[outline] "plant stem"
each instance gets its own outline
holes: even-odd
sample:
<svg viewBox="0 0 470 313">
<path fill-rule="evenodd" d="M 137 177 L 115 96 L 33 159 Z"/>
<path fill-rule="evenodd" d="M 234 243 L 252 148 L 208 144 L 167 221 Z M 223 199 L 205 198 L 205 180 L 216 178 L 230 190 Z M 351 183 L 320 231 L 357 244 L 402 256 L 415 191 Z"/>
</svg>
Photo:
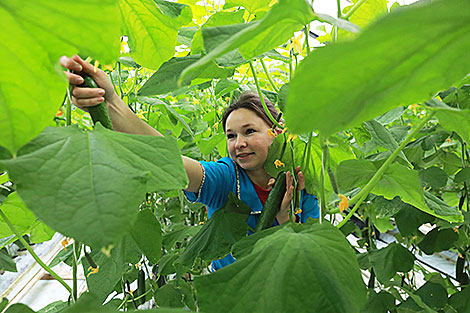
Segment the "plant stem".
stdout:
<svg viewBox="0 0 470 313">
<path fill-rule="evenodd" d="M 45 270 L 60 283 L 65 287 L 70 294 L 72 294 L 72 289 L 66 284 L 62 278 L 58 275 L 38 257 L 31 247 L 21 235 L 1 209 L 0 210 L 0 216 L 10 229 L 13 232 L 23 245 L 29 252 L 38 264 Z"/>
<path fill-rule="evenodd" d="M 305 37 L 305 42 L 307 50 L 307 56 L 308 56 L 310 52 L 309 37 L 309 24 L 307 24 L 307 26 L 306 24 L 304 28 L 304 32 L 306 39 Z"/>
<path fill-rule="evenodd" d="M 279 90 L 276 86 L 270 75 L 266 66 L 262 58 L 259 59 L 262 65 L 267 77 L 275 92 L 278 93 L 279 91 Z"/>
<path fill-rule="evenodd" d="M 77 243 L 74 239 L 73 246 L 73 255 L 72 272 L 73 276 L 72 277 L 73 281 L 72 290 L 72 297 L 73 301 L 77 301 L 78 297 L 78 290 L 77 275 L 77 271 L 78 257 L 80 256 L 81 246 L 81 245 L 78 241 Z"/>
<path fill-rule="evenodd" d="M 255 70 L 253 66 L 252 61 L 249 61 L 249 63 L 257 89 L 259 97 L 261 101 L 263 107 L 266 113 L 269 118 L 273 123 L 273 124 L 282 129 L 285 127 L 283 126 L 276 121 L 272 115 L 267 107 L 258 81 Z"/>
<path fill-rule="evenodd" d="M 325 140 L 321 140 L 322 152 L 322 166 L 320 176 L 320 209 L 319 220 L 322 224 L 323 214 L 324 211 L 326 215 L 327 210 L 326 206 L 325 189 L 325 181 L 326 183 L 325 174 L 325 170 L 327 167 L 329 155 L 328 147 Z"/>
<path fill-rule="evenodd" d="M 339 228 L 345 224 L 349 219 L 356 211 L 359 206 L 373 188 L 378 183 L 382 176 L 389 166 L 403 149 L 426 124 L 434 115 L 436 111 L 431 111 L 417 126 L 405 139 L 386 160 L 363 189 L 355 196 L 349 200 L 349 204 L 351 205 L 355 203 L 354 207 L 349 213 L 337 226 Z"/>
<path fill-rule="evenodd" d="M 71 123 L 72 107 L 71 94 L 73 87 L 70 83 L 68 87 L 67 86 L 67 90 L 66 109 L 66 125 L 69 126 L 73 123 Z"/>
<path fill-rule="evenodd" d="M 356 10 L 360 8 L 367 0 L 359 0 L 347 13 L 347 14 L 342 17 L 343 19 L 347 20 L 354 14 Z"/>
</svg>

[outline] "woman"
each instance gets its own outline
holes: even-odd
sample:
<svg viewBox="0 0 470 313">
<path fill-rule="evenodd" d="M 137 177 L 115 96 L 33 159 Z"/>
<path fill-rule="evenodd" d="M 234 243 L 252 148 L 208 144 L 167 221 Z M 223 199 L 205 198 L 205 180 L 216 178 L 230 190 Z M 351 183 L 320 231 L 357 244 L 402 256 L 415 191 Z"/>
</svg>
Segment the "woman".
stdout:
<svg viewBox="0 0 470 313">
<path fill-rule="evenodd" d="M 272 128 L 272 123 L 266 114 L 257 95 L 249 94 L 244 94 L 236 102 L 231 104 L 223 114 L 222 123 L 226 137 L 228 150 L 230 157 L 226 157 L 216 162 L 199 162 L 188 157 L 182 156 L 184 166 L 188 177 L 189 183 L 185 190 L 185 194 L 190 201 L 196 201 L 207 205 L 209 218 L 226 203 L 229 192 L 233 192 L 246 204 L 250 207 L 253 213 L 247 220 L 248 225 L 255 228 L 259 213 L 262 209 L 274 181 L 264 169 L 264 164 L 273 138 L 267 131 Z M 72 92 L 72 100 L 75 105 L 85 110 L 88 106 L 93 106 L 105 101 L 115 130 L 133 134 L 162 136 L 159 132 L 137 117 L 117 95 L 107 75 L 101 69 L 94 73 L 94 67 L 77 56 L 71 58 L 61 57 L 61 65 L 75 72 L 83 72 L 91 76 L 101 88 L 83 88 L 75 87 Z M 305 182 L 304 176 L 298 166 L 297 171 L 299 179 L 298 189 L 301 190 L 301 205 L 302 213 L 298 216 L 299 222 L 305 222 L 308 217 L 318 218 L 319 212 L 316 198 L 304 192 Z M 292 174 L 288 171 L 286 191 L 274 225 L 283 224 L 289 220 L 289 209 L 294 190 Z M 225 258 L 211 262 L 215 271 L 235 261 L 232 256 L 228 254 Z M 83 83 L 83 78 L 77 74 L 66 72 L 69 82 L 74 85 L 79 85 Z M 278 117 L 278 112 L 270 102 L 266 101 L 269 109 L 274 118 Z M 281 129 L 275 129 L 279 133 Z"/>
</svg>

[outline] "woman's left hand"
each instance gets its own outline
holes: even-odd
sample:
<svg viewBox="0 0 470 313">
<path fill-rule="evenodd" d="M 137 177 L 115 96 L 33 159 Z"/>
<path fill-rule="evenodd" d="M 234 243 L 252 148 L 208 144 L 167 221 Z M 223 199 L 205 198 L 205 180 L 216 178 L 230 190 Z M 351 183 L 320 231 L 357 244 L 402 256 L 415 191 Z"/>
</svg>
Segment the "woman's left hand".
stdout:
<svg viewBox="0 0 470 313">
<path fill-rule="evenodd" d="M 283 199 L 281 203 L 280 210 L 276 217 L 279 223 L 282 224 L 288 221 L 290 217 L 290 207 L 291 201 L 294 195 L 294 179 L 292 174 L 289 170 L 286 174 L 286 191 Z M 300 165 L 295 170 L 297 174 L 298 179 L 297 190 L 300 191 L 305 188 L 305 178 L 303 174 L 300 170 Z M 274 178 L 272 182 L 274 184 Z"/>
</svg>

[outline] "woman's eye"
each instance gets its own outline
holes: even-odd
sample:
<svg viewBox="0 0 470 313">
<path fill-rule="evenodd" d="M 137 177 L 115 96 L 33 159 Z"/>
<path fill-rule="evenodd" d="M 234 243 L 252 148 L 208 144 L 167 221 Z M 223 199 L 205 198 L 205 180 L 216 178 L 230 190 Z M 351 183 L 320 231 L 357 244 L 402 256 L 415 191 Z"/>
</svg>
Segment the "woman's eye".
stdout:
<svg viewBox="0 0 470 313">
<path fill-rule="evenodd" d="M 250 128 L 246 130 L 247 135 L 248 134 L 256 132 L 256 130 Z"/>
<path fill-rule="evenodd" d="M 227 139 L 231 139 L 235 138 L 235 135 L 233 134 L 227 134 Z"/>
</svg>

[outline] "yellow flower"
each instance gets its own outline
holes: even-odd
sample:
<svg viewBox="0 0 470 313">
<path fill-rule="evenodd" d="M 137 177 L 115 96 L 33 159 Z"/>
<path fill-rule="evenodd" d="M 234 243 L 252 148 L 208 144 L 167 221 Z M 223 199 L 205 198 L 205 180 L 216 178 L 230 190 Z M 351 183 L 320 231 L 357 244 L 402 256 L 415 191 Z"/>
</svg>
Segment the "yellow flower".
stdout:
<svg viewBox="0 0 470 313">
<path fill-rule="evenodd" d="M 272 0 L 269 4 L 268 6 L 271 7 L 279 2 L 277 1 L 279 0 Z"/>
<path fill-rule="evenodd" d="M 277 136 L 273 131 L 271 128 L 269 129 L 268 129 L 267 133 L 269 137 L 275 138 Z"/>
<path fill-rule="evenodd" d="M 200 102 L 200 100 L 198 99 L 193 99 L 192 103 L 195 104 L 199 104 Z"/>
<path fill-rule="evenodd" d="M 300 208 L 296 210 L 295 213 L 295 214 L 299 214 L 302 213 L 302 208 L 301 210 Z"/>
<path fill-rule="evenodd" d="M 283 134 L 287 131 L 287 127 L 283 127 L 285 128 L 281 131 L 281 134 Z"/>
<path fill-rule="evenodd" d="M 341 200 L 339 203 L 339 208 L 341 213 L 342 212 L 347 208 L 349 207 L 348 200 L 349 199 L 345 196 L 341 194 L 338 195 Z"/>
<path fill-rule="evenodd" d="M 287 141 L 290 142 L 291 140 L 295 140 L 297 137 L 297 135 L 289 134 L 288 137 Z"/>
<path fill-rule="evenodd" d="M 104 65 L 103 67 L 107 70 L 111 72 L 115 71 L 114 70 L 113 66 L 111 65 Z"/>
<path fill-rule="evenodd" d="M 276 168 L 281 167 L 285 167 L 285 164 L 281 162 L 281 161 L 277 159 L 274 163 L 276 167 Z"/>
<path fill-rule="evenodd" d="M 67 246 L 69 243 L 70 242 L 70 238 L 67 238 L 63 240 L 62 239 L 61 243 L 66 253 L 67 249 Z"/>
<path fill-rule="evenodd" d="M 94 65 L 94 71 L 96 74 L 97 70 L 97 69 L 100 63 L 98 60 L 95 60 Z"/>
<path fill-rule="evenodd" d="M 128 43 L 126 41 L 122 41 L 121 43 L 120 52 L 123 54 L 129 53 L 130 51 L 130 49 Z"/>
<path fill-rule="evenodd" d="M 146 117 L 143 115 L 149 112 L 147 111 L 140 111 L 140 112 L 136 114 L 139 118 L 144 120 L 147 121 L 148 121 Z"/>
<path fill-rule="evenodd" d="M 87 279 L 90 275 L 95 274 L 99 272 L 99 266 L 98 266 L 95 268 L 94 268 L 90 266 L 88 269 L 89 273 L 87 275 Z"/>
<path fill-rule="evenodd" d="M 300 40 L 302 39 L 303 35 L 303 33 L 301 33 L 296 39 L 295 37 L 291 39 L 292 43 L 292 47 L 293 46 L 295 51 L 299 54 L 302 54 L 302 44 Z"/>
</svg>

